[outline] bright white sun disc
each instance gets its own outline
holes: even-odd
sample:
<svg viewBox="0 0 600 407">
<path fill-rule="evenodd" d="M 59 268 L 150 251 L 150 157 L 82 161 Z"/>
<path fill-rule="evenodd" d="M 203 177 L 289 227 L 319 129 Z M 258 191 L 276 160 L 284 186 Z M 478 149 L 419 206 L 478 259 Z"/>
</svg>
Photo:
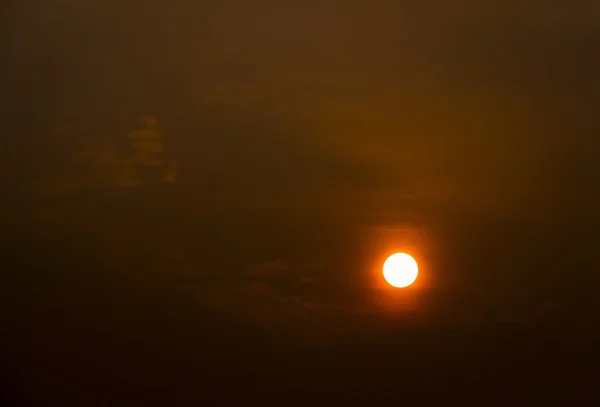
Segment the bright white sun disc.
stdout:
<svg viewBox="0 0 600 407">
<path fill-rule="evenodd" d="M 418 265 L 413 257 L 405 253 L 396 253 L 387 258 L 383 265 L 383 274 L 386 281 L 395 288 L 403 288 L 413 284 L 417 277 L 418 273 Z"/>
</svg>

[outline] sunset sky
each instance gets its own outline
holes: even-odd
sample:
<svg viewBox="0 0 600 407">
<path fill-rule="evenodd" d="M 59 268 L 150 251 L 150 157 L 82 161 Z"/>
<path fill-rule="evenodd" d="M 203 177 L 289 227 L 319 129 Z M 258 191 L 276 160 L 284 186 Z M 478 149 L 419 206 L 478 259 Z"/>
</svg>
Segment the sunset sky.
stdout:
<svg viewBox="0 0 600 407">
<path fill-rule="evenodd" d="M 494 235 L 503 227 L 505 235 L 495 237 L 510 253 L 525 252 L 528 245 L 543 253 L 553 247 L 575 242 L 569 233 L 582 233 L 598 220 L 596 198 L 600 185 L 598 121 L 595 117 L 600 95 L 599 60 L 594 54 L 600 40 L 600 8 L 593 2 L 504 1 L 500 2 L 434 1 L 421 5 L 402 1 L 251 1 L 178 2 L 66 1 L 15 2 L 9 9 L 3 37 L 4 141 L 8 145 L 3 176 L 15 189 L 14 197 L 66 176 L 68 159 L 78 139 L 122 138 L 141 125 L 144 115 L 156 116 L 170 154 L 181 162 L 176 190 L 167 200 L 182 223 L 211 222 L 226 235 L 221 251 L 234 240 L 241 264 L 320 253 L 340 263 L 350 247 L 368 252 L 374 241 L 365 242 L 366 232 L 397 225 L 432 228 L 441 237 L 443 230 L 453 230 L 460 239 L 437 238 L 464 248 L 453 252 L 459 265 L 472 260 L 464 251 L 483 241 L 479 233 Z M 536 233 L 549 239 L 530 243 Z M 590 234 L 577 239 L 589 245 Z M 209 245 L 219 246 L 214 234 Z"/>
<path fill-rule="evenodd" d="M 202 404 L 210 393 L 220 401 L 233 396 L 250 405 L 261 397 L 277 399 L 277 406 L 310 394 L 317 400 L 367 400 L 364 405 L 425 404 L 422 398 L 488 392 L 478 405 L 525 391 L 554 401 L 598 397 L 597 383 L 600 301 L 600 234 L 600 2 L 596 0 L 330 0 L 9 0 L 0 10 L 0 248 L 0 406 L 9 395 L 21 405 L 108 406 Z M 386 257 L 404 251 L 418 262 L 418 277 L 407 288 L 392 288 L 381 272 Z"/>
</svg>

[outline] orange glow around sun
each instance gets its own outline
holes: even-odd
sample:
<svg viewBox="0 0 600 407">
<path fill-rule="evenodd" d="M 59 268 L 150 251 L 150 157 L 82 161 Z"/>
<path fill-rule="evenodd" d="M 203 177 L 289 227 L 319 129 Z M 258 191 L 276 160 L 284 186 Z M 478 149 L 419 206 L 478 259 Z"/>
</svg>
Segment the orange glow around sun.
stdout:
<svg viewBox="0 0 600 407">
<path fill-rule="evenodd" d="M 402 288 L 407 287 L 414 283 L 418 275 L 418 267 L 417 263 L 413 257 L 405 253 L 395 253 L 387 258 L 383 265 L 383 275 L 386 281 L 392 286 L 398 288 Z"/>
</svg>

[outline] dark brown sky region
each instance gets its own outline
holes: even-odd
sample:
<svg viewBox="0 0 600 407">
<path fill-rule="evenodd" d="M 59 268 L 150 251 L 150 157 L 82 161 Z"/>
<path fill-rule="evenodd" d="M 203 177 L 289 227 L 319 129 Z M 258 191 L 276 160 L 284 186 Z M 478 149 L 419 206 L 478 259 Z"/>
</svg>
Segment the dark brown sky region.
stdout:
<svg viewBox="0 0 600 407">
<path fill-rule="evenodd" d="M 290 1 L 22 0 L 3 5 L 0 45 L 2 223 L 5 258 L 7 324 L 13 324 L 4 354 L 7 389 L 20 400 L 43 401 L 67 396 L 67 382 L 83 389 L 76 405 L 102 405 L 94 383 L 106 383 L 102 395 L 119 399 L 120 385 L 150 365 L 181 372 L 181 381 L 165 381 L 160 394 L 174 406 L 173 393 L 197 401 L 193 378 L 210 376 L 218 388 L 234 370 L 236 382 L 257 390 L 269 380 L 281 380 L 275 388 L 299 392 L 292 377 L 307 368 L 286 346 L 328 348 L 340 359 L 362 358 L 357 367 L 380 359 L 349 349 L 394 348 L 393 342 L 413 343 L 397 331 L 408 325 L 444 326 L 471 321 L 528 320 L 549 307 L 571 316 L 588 312 L 599 292 L 600 119 L 600 4 L 596 1 L 408 1 L 400 0 Z M 380 276 L 383 259 L 395 251 L 408 251 L 419 261 L 421 275 L 413 287 L 394 291 Z M 48 368 L 73 346 L 95 366 L 107 359 L 119 373 L 104 375 L 102 367 L 80 380 L 80 358 L 69 358 L 63 373 Z M 137 136 L 164 140 L 159 165 L 134 165 Z M 226 361 L 202 359 L 234 338 L 248 342 Z M 448 354 L 481 339 L 445 339 L 425 333 L 428 343 L 446 342 Z M 137 350 L 136 362 L 128 361 L 126 347 L 152 336 L 153 326 L 162 332 Z M 126 386 L 128 397 L 148 396 L 145 380 Z M 307 388 L 346 391 L 315 378 Z M 91 356 L 95 345 L 109 341 L 113 347 Z M 273 350 L 262 361 L 251 346 Z M 291 352 L 296 367 L 280 365 Z M 375 375 L 349 369 L 338 375 Z M 433 374 L 417 384 L 443 379 Z M 515 342 L 506 341 L 504 349 L 514 350 Z M 171 351 L 180 338 L 181 350 Z M 43 346 L 33 336 L 46 338 Z"/>
</svg>

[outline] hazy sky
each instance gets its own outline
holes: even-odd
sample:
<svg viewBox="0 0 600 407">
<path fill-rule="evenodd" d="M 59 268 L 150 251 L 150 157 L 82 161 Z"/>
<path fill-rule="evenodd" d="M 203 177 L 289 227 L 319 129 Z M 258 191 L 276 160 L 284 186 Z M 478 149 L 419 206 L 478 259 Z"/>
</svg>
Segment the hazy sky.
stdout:
<svg viewBox="0 0 600 407">
<path fill-rule="evenodd" d="M 600 186 L 598 122 L 595 117 L 600 95 L 600 8 L 595 1 L 431 1 L 418 5 L 403 1 L 207 1 L 199 2 L 115 1 L 29 1 L 13 2 L 6 16 L 2 76 L 10 142 L 23 159 L 8 158 L 15 165 L 8 180 L 21 175 L 29 181 L 64 153 L 47 154 L 67 142 L 56 139 L 56 134 L 83 136 L 124 135 L 139 126 L 142 115 L 157 116 L 171 152 L 181 160 L 181 187 L 200 215 L 207 208 L 235 211 L 261 209 L 296 216 L 302 212 L 383 224 L 410 217 L 465 213 L 560 222 L 597 221 L 595 196 Z"/>
<path fill-rule="evenodd" d="M 595 361 L 600 290 L 600 0 L 4 0 L 0 9 L 0 232 L 0 317 L 0 400 L 13 394 L 27 403 L 55 398 L 78 405 L 114 405 L 114 400 L 169 400 L 207 400 L 208 389 L 226 387 L 247 400 L 261 396 L 342 394 L 398 395 L 453 394 L 466 382 L 501 395 L 511 388 L 549 397 L 548 383 L 559 383 L 565 399 L 590 397 L 594 375 L 576 374 Z M 178 170 L 175 183 L 161 182 L 161 166 L 147 168 L 142 185 L 122 187 L 137 157 L 134 136 L 164 134 L 165 162 Z M 407 289 L 393 289 L 381 275 L 385 258 L 398 250 L 410 253 L 420 264 L 416 283 Z"/>
</svg>

